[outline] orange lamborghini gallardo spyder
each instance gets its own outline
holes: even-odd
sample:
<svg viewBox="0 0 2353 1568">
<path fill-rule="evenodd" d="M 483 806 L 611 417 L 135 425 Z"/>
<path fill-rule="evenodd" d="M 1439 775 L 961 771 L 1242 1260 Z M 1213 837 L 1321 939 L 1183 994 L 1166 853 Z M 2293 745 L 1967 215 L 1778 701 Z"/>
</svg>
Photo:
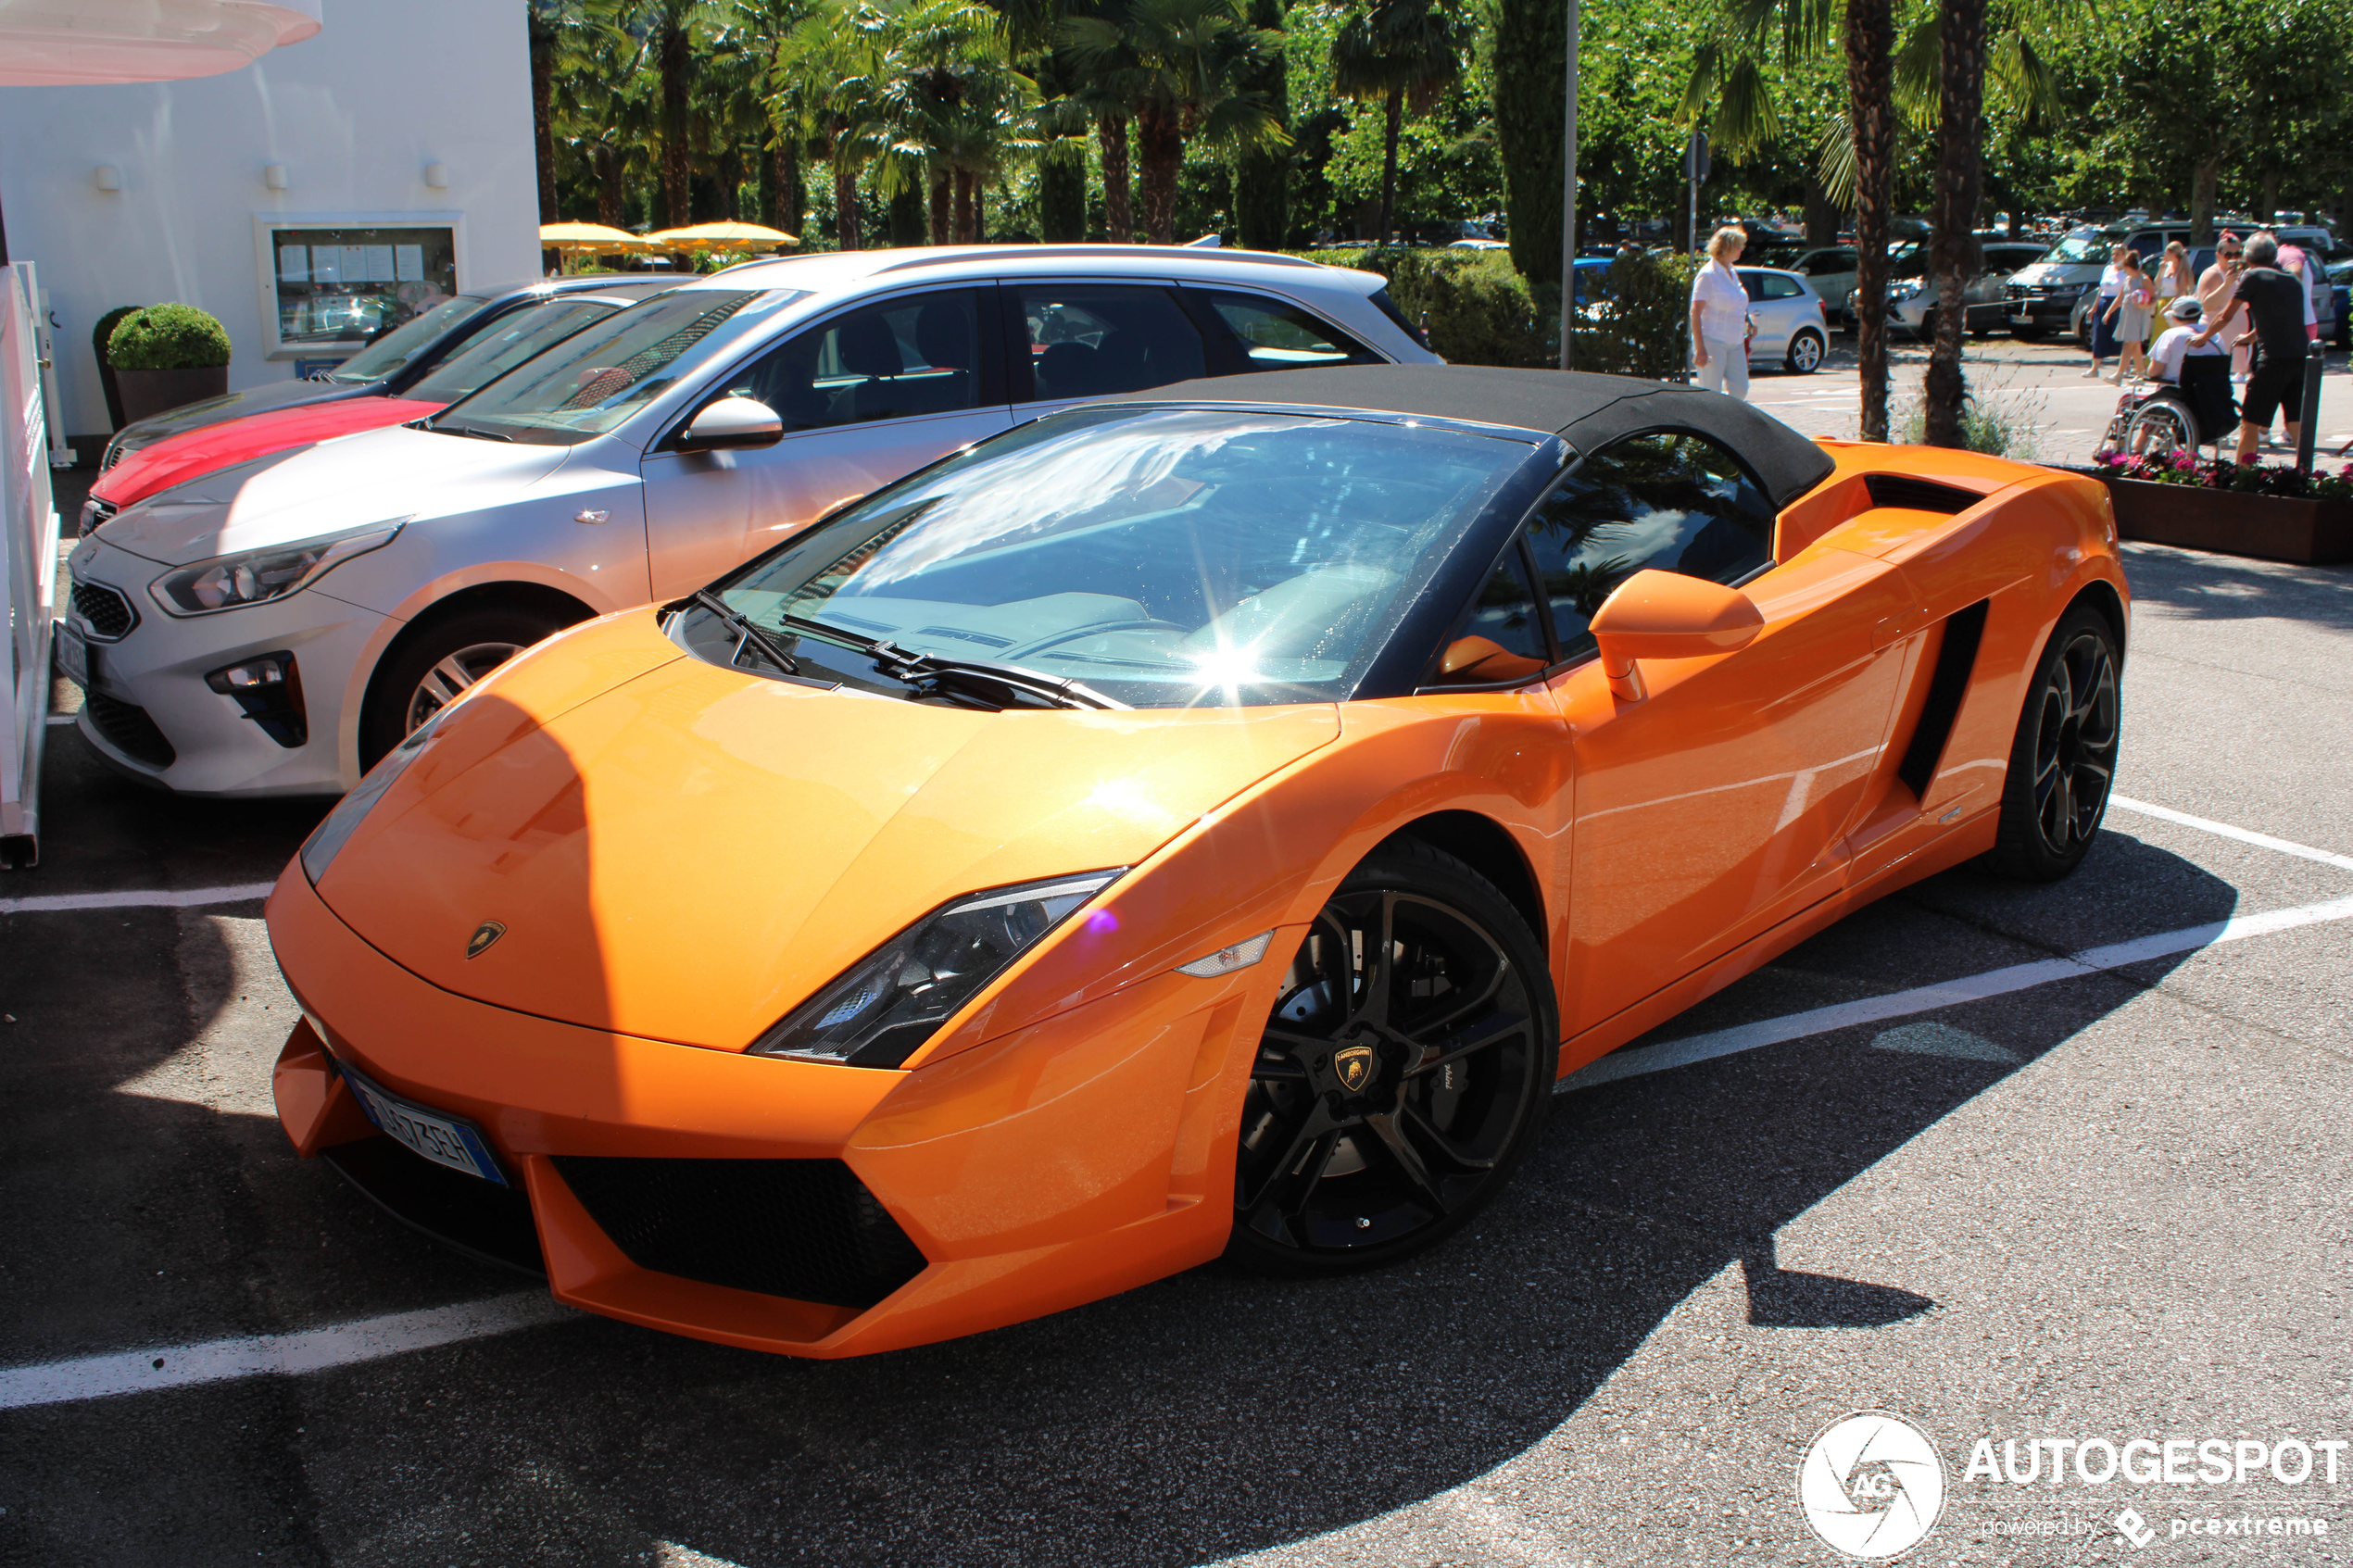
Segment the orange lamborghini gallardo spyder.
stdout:
<svg viewBox="0 0 2353 1568">
<path fill-rule="evenodd" d="M 515 659 L 409 737 L 321 824 L 270 900 L 275 951 L 305 1012 L 275 1074 L 283 1126 L 394 1214 L 463 1248 L 540 1271 L 564 1302 L 673 1332 L 789 1354 L 837 1357 L 939 1340 L 1085 1302 L 1218 1257 L 1307 1273 L 1391 1261 L 1443 1238 L 1495 1194 L 1539 1133 L 1554 1083 L 1887 891 L 1972 858 L 2025 879 L 2065 875 L 2100 825 L 2116 753 L 2127 596 L 2105 492 L 2086 479 L 1948 450 L 1816 443 L 1724 396 L 1615 377 L 1379 367 L 1202 382 L 1052 415 L 974 446 L 848 506 L 688 598 L 583 623 Z"/>
</svg>

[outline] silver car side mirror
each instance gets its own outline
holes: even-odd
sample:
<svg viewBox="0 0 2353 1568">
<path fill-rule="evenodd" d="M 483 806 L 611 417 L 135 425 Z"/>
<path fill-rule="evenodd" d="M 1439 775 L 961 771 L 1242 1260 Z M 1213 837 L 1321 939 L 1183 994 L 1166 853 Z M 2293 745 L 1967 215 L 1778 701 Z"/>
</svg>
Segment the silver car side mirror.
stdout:
<svg viewBox="0 0 2353 1568">
<path fill-rule="evenodd" d="M 763 447 L 776 444 L 784 431 L 779 414 L 764 404 L 748 397 L 731 396 L 717 400 L 698 412 L 679 435 L 676 445 L 683 453 Z"/>
</svg>

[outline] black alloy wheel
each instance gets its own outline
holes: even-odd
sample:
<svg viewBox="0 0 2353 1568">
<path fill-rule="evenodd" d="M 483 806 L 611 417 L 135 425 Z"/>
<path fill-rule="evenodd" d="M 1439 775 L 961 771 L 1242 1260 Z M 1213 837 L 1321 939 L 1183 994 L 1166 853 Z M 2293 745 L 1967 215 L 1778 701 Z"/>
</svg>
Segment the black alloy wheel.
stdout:
<svg viewBox="0 0 2353 1568">
<path fill-rule="evenodd" d="M 2081 603 L 2068 610 L 2054 633 L 2022 712 L 2005 784 L 1996 847 L 1985 859 L 1991 870 L 2020 880 L 2049 881 L 2067 875 L 2079 863 L 2098 830 L 2109 797 L 2120 734 L 2117 647 L 2113 628 L 2099 611 Z"/>
<path fill-rule="evenodd" d="M 1391 840 L 1359 865 L 1319 913 L 1292 960 L 1261 1044 L 1240 1120 L 1230 1260 L 1269 1273 L 1323 1273 L 1385 1263 L 1432 1245 L 1464 1223 L 1501 1187 L 1539 1131 L 1548 1108 L 1558 1059 L 1555 1009 L 1542 949 L 1512 903 L 1463 862 L 1414 840 Z"/>
</svg>

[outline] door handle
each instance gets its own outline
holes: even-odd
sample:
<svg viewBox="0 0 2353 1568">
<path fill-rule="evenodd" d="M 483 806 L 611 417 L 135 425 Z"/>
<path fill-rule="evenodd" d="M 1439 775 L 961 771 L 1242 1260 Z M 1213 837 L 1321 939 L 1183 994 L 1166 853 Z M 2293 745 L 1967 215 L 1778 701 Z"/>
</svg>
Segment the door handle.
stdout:
<svg viewBox="0 0 2353 1568">
<path fill-rule="evenodd" d="M 608 521 L 610 512 L 607 509 L 598 508 L 596 509 L 584 509 L 576 513 L 573 521 L 584 524 L 600 524 Z"/>
</svg>

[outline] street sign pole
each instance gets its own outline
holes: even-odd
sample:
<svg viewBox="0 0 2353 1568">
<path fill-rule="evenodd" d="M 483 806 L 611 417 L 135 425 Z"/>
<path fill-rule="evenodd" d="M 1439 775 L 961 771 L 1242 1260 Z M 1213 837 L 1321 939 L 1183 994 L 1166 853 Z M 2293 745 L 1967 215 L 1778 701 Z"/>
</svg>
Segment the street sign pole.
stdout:
<svg viewBox="0 0 2353 1568">
<path fill-rule="evenodd" d="M 1559 365 L 1562 370 L 1574 370 L 1575 262 L 1578 252 L 1577 213 L 1580 11 L 1579 0 L 1566 0 L 1566 28 L 1563 217 Z"/>
</svg>

